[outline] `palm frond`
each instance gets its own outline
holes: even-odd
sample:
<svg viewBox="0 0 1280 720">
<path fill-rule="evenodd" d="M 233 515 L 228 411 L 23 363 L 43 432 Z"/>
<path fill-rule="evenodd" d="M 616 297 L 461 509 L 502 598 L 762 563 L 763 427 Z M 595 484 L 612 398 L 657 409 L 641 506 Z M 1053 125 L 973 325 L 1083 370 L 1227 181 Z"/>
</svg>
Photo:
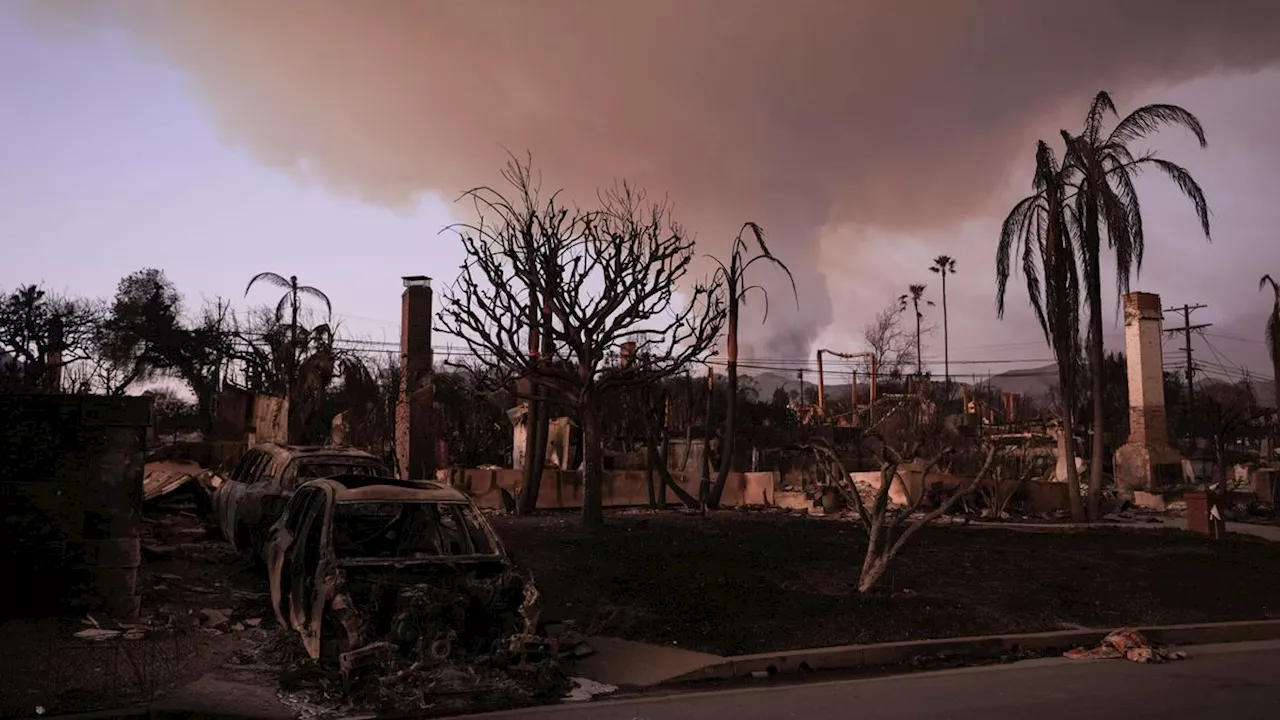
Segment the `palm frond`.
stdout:
<svg viewBox="0 0 1280 720">
<path fill-rule="evenodd" d="M 1107 92 L 1101 90 L 1095 97 L 1090 106 L 1086 119 L 1083 135 L 1091 143 L 1095 143 L 1098 139 L 1104 117 L 1109 112 L 1113 115 L 1117 114 L 1113 101 Z"/>
<path fill-rule="evenodd" d="M 757 261 L 763 260 L 773 265 L 785 273 L 791 285 L 797 309 L 799 309 L 798 290 L 792 273 L 788 266 L 770 252 L 765 241 L 765 235 L 761 226 L 754 222 L 748 221 L 742 227 L 735 241 L 735 247 L 739 244 L 745 245 L 742 239 L 743 234 L 750 231 L 758 246 L 760 252 L 743 264 L 742 263 L 738 273 L 737 281 L 740 282 L 748 269 Z M 736 266 L 742 257 L 735 249 L 735 261 L 730 264 Z"/>
<path fill-rule="evenodd" d="M 1280 304 L 1277 303 L 1268 319 L 1266 327 L 1266 341 L 1270 358 L 1274 364 L 1280 364 Z M 1280 382 L 1280 377 L 1274 381 Z"/>
<path fill-rule="evenodd" d="M 997 284 L 996 306 L 998 318 L 1002 318 L 1004 313 L 1007 284 L 1011 271 L 1011 264 L 1019 250 L 1018 241 L 1025 236 L 1027 227 L 1040 199 L 1039 195 L 1033 195 L 1023 199 L 1017 203 L 1006 217 L 1002 225 L 996 256 Z"/>
<path fill-rule="evenodd" d="M 292 294 L 286 293 L 279 300 L 275 309 L 275 317 L 277 322 L 283 322 L 283 320 L 291 306 Z"/>
<path fill-rule="evenodd" d="M 274 272 L 263 272 L 254 276 L 248 283 L 245 290 L 246 297 L 254 285 L 260 282 L 265 282 L 275 286 L 287 289 L 291 288 L 289 281 L 285 278 Z"/>
<path fill-rule="evenodd" d="M 1186 169 L 1172 162 L 1151 156 L 1148 161 L 1156 166 L 1178 185 L 1183 194 L 1189 198 L 1192 202 L 1207 240 L 1211 240 L 1209 214 L 1209 209 L 1202 189 Z"/>
<path fill-rule="evenodd" d="M 332 309 L 330 300 L 323 292 L 316 288 L 311 286 L 299 286 L 298 291 L 299 295 L 306 295 L 315 298 L 324 304 L 328 315 L 332 316 Z"/>
<path fill-rule="evenodd" d="M 1202 148 L 1207 147 L 1207 139 L 1201 123 L 1192 113 L 1177 105 L 1161 104 L 1152 104 L 1138 108 L 1119 122 L 1109 136 L 1108 143 L 1125 145 L 1167 125 L 1179 125 L 1185 127 L 1194 134 Z"/>
</svg>

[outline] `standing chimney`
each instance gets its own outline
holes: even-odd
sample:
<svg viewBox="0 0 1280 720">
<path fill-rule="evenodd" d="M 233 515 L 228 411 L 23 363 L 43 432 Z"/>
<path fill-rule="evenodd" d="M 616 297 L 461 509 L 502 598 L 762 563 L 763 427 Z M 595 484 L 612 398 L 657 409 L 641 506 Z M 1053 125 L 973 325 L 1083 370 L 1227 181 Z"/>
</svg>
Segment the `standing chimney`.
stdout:
<svg viewBox="0 0 1280 720">
<path fill-rule="evenodd" d="M 433 409 L 432 296 L 431 279 L 425 276 L 405 276 L 403 280 L 401 327 L 401 377 L 400 394 L 396 408 L 396 451 L 399 477 L 403 479 L 435 480 L 435 439 Z"/>
<path fill-rule="evenodd" d="M 1168 443 L 1166 411 L 1164 397 L 1162 343 L 1163 337 L 1161 300 L 1158 295 L 1138 292 L 1124 295 L 1126 359 L 1128 378 L 1130 432 L 1128 442 L 1115 451 L 1115 481 L 1121 490 L 1158 490 L 1163 485 L 1177 484 L 1181 479 L 1181 456 Z"/>
<path fill-rule="evenodd" d="M 64 324 L 61 316 L 55 315 L 49 323 L 49 348 L 44 359 L 45 367 L 45 378 L 46 389 L 53 393 L 60 393 L 62 389 L 64 330 Z"/>
<path fill-rule="evenodd" d="M 634 340 L 621 343 L 619 355 L 619 364 L 622 369 L 626 369 L 630 367 L 635 358 L 637 348 L 637 344 Z"/>
</svg>

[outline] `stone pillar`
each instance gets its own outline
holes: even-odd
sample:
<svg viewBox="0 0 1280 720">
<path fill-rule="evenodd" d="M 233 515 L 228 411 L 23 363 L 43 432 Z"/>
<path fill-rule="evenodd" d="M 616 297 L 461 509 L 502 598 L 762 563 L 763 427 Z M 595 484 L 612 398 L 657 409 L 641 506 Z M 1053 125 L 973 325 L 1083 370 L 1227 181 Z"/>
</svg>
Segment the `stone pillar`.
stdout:
<svg viewBox="0 0 1280 720">
<path fill-rule="evenodd" d="M 1157 491 L 1167 486 L 1178 484 L 1182 477 L 1180 455 L 1168 443 L 1164 389 L 1162 347 L 1163 335 L 1161 301 L 1157 294 L 1133 292 L 1124 296 L 1126 358 L 1128 375 L 1129 411 L 1130 432 L 1128 442 L 1117 450 L 1115 456 L 1115 477 L 1118 488 L 1123 491 Z"/>
<path fill-rule="evenodd" d="M 433 407 L 432 303 L 433 299 L 430 278 L 423 276 L 409 276 L 403 278 L 401 326 L 401 376 L 400 394 L 396 408 L 396 450 L 399 476 L 403 479 L 435 480 L 435 441 Z"/>
</svg>

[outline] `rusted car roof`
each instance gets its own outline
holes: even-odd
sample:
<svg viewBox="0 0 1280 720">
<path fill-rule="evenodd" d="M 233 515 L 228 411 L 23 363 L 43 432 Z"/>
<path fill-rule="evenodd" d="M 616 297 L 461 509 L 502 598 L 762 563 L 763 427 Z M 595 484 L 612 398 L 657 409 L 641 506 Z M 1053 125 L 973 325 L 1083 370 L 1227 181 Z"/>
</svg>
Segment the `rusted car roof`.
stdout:
<svg viewBox="0 0 1280 720">
<path fill-rule="evenodd" d="M 424 502 L 469 503 L 469 497 L 457 489 L 437 482 L 427 481 L 405 481 L 393 478 L 358 475 L 341 475 L 309 481 L 306 485 L 332 488 L 336 502 Z"/>
</svg>

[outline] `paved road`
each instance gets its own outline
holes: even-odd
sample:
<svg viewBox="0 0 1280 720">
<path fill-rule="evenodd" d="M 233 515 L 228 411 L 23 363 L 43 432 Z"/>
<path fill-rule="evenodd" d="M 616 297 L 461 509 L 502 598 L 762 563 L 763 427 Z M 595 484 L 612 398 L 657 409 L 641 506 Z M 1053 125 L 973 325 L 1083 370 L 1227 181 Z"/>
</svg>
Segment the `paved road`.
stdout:
<svg viewBox="0 0 1280 720">
<path fill-rule="evenodd" d="M 1047 659 L 1005 665 L 889 677 L 675 695 L 556 706 L 475 716 L 497 720 L 560 718 L 602 720 L 691 720 L 709 718 L 760 720 L 779 718 L 882 720 L 947 718 L 958 720 L 1084 720 L 1090 718 L 1219 718 L 1273 720 L 1280 717 L 1280 641 L 1188 648 L 1191 658 L 1181 662 L 1145 666 L 1120 660 L 1098 661 Z"/>
</svg>

